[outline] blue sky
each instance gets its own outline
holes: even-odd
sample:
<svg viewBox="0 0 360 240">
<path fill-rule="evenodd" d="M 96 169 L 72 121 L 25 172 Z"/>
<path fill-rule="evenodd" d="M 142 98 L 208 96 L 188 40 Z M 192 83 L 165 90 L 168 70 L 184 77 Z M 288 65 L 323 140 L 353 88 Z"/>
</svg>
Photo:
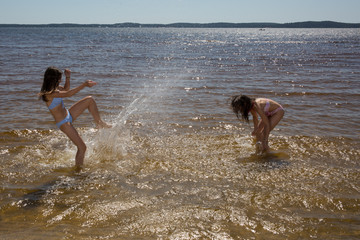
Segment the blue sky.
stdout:
<svg viewBox="0 0 360 240">
<path fill-rule="evenodd" d="M 352 23 L 360 23 L 360 0 L 63 0 L 59 1 L 47 0 L 0 0 L 0 23 L 33 24 L 60 23 L 74 23 L 87 24 L 92 23 L 109 24 L 126 22 L 149 23 L 164 23 L 187 22 L 209 23 L 212 22 L 233 22 L 237 23 L 252 22 L 273 22 L 282 23 L 302 21 L 320 21 L 327 20 Z"/>
</svg>

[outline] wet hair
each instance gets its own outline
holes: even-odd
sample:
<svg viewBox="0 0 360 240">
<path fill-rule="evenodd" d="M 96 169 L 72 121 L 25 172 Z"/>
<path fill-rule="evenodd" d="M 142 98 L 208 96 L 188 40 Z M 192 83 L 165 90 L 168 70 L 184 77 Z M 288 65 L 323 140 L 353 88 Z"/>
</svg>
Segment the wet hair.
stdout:
<svg viewBox="0 0 360 240">
<path fill-rule="evenodd" d="M 239 120 L 241 119 L 247 121 L 245 122 L 249 122 L 249 113 L 253 105 L 254 98 L 251 98 L 245 95 L 238 95 L 231 97 L 231 104 L 230 104 L 233 111 L 236 115 Z"/>
<path fill-rule="evenodd" d="M 43 101 L 47 101 L 46 96 L 46 94 L 49 94 L 55 91 L 58 87 L 62 77 L 62 73 L 58 68 L 54 67 L 48 67 L 45 72 L 44 74 L 44 78 L 42 87 L 40 93 L 37 95 L 39 95 L 39 99 L 42 99 Z"/>
</svg>

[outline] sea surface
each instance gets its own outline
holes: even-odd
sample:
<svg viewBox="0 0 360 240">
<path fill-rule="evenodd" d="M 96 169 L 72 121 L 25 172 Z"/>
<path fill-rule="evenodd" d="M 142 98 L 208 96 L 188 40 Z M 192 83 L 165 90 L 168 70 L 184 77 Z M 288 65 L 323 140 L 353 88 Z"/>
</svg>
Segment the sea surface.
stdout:
<svg viewBox="0 0 360 240">
<path fill-rule="evenodd" d="M 0 28 L 0 239 L 360 239 L 360 29 L 261 29 L 83 28 L 18 28 Z M 103 119 L 114 126 L 110 129 L 96 129 L 91 116 L 87 111 L 73 123 L 88 146 L 84 168 L 79 173 L 73 168 L 76 148 L 56 126 L 45 104 L 37 98 L 47 66 L 71 69 L 71 87 L 75 87 L 90 78 L 98 84 L 64 100 L 67 108 L 88 94 L 95 98 Z M 229 98 L 236 94 L 270 98 L 280 103 L 286 110 L 284 118 L 272 132 L 269 139 L 271 151 L 268 155 L 256 155 L 251 125 L 237 120 L 229 107 Z"/>
</svg>

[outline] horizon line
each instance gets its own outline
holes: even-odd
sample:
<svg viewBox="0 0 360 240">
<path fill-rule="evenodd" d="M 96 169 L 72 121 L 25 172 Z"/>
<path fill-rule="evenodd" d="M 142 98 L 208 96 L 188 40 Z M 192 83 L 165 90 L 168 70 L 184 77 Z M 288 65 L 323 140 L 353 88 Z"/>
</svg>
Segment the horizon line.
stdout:
<svg viewBox="0 0 360 240">
<path fill-rule="evenodd" d="M 214 24 L 218 23 L 235 24 L 261 24 L 265 23 L 270 24 L 282 24 L 303 23 L 322 23 L 329 22 L 333 23 L 352 24 L 360 24 L 360 22 L 345 22 L 330 20 L 304 20 L 304 21 L 282 22 L 267 21 L 263 21 L 239 22 L 219 21 L 209 22 L 188 22 L 184 21 L 168 23 L 145 23 L 126 21 L 127 22 L 105 23 L 84 23 L 66 22 L 56 23 L 52 22 L 48 23 L 0 23 L 0 25 L 39 25 L 60 24 L 65 24 L 84 25 L 105 25 L 126 24 L 131 24 L 152 25 L 160 25 L 181 24 Z"/>
<path fill-rule="evenodd" d="M 300 22 L 279 23 L 273 22 L 251 22 L 243 23 L 223 22 L 201 23 L 181 22 L 165 24 L 153 23 L 155 24 L 145 23 L 128 22 L 109 24 L 103 24 L 95 23 L 89 24 L 67 23 L 59 23 L 37 24 L 0 24 L 0 27 L 4 28 L 5 27 L 89 27 L 122 28 L 360 28 L 360 23 L 348 23 L 332 21 L 304 21 Z"/>
</svg>

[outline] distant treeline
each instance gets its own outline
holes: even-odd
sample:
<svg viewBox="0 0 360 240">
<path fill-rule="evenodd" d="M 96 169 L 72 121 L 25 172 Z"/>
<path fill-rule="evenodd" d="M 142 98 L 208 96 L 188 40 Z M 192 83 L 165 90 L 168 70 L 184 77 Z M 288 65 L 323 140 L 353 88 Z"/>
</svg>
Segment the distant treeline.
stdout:
<svg viewBox="0 0 360 240">
<path fill-rule="evenodd" d="M 360 28 L 360 23 L 345 23 L 329 21 L 305 21 L 307 22 L 283 23 L 228 23 L 224 22 L 214 23 L 183 23 L 161 24 L 151 24 L 129 23 L 103 24 L 73 24 L 69 23 L 57 24 L 0 24 L 0 27 L 98 27 L 121 28 Z"/>
</svg>

